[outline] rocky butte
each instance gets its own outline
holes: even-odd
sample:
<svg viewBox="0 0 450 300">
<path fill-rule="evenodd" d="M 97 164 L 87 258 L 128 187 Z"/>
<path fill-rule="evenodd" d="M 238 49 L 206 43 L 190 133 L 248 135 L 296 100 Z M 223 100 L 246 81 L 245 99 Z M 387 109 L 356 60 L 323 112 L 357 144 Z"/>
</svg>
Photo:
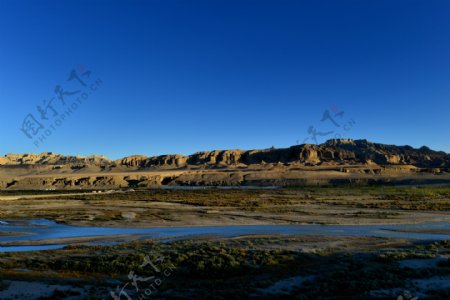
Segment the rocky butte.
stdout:
<svg viewBox="0 0 450 300">
<path fill-rule="evenodd" d="M 0 189 L 103 189 L 132 188 L 147 188 L 165 186 L 285 186 L 388 183 L 399 184 L 450 183 L 450 155 L 441 151 L 434 151 L 425 146 L 418 149 L 408 146 L 401 146 L 373 143 L 366 140 L 333 139 L 319 145 L 305 144 L 292 146 L 288 148 L 252 150 L 219 150 L 199 152 L 186 156 L 176 154 L 156 156 L 134 155 L 115 160 L 110 160 L 103 156 L 65 156 L 48 152 L 37 154 L 8 154 L 0 158 Z"/>
</svg>

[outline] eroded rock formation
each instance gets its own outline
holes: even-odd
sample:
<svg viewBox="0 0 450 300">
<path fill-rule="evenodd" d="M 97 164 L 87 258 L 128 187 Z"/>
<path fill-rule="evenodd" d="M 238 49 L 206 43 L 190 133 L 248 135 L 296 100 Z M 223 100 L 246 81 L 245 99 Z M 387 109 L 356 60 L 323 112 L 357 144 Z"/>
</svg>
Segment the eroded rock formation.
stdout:
<svg viewBox="0 0 450 300">
<path fill-rule="evenodd" d="M 186 156 L 176 154 L 156 156 L 134 155 L 113 161 L 101 156 L 65 156 L 48 152 L 37 154 L 8 154 L 0 158 L 0 189 L 49 188 L 98 188 L 148 187 L 163 185 L 291 185 L 311 183 L 315 184 L 347 182 L 348 183 L 398 179 L 402 180 L 409 176 L 420 174 L 440 175 L 439 180 L 450 171 L 450 155 L 444 152 L 432 150 L 424 146 L 418 149 L 408 146 L 399 146 L 374 143 L 364 140 L 334 139 L 319 145 L 304 144 L 280 149 L 275 148 L 259 150 L 219 150 L 199 152 Z"/>
<path fill-rule="evenodd" d="M 367 164 L 390 165 L 412 165 L 425 168 L 443 168 L 450 167 L 450 155 L 444 152 L 432 150 L 424 146 L 418 149 L 407 146 L 400 146 L 372 143 L 366 140 L 333 139 L 319 145 L 306 144 L 293 146 L 288 148 L 256 150 L 219 150 L 200 152 L 187 156 L 179 155 L 165 155 L 148 157 L 143 155 L 135 155 L 112 161 L 103 156 L 65 156 L 48 152 L 37 154 L 8 154 L 0 158 L 0 165 L 75 165 L 120 166 L 139 169 L 154 168 L 182 168 L 188 166 L 217 167 L 273 163 L 295 163 L 309 165 L 319 165 L 323 163 L 331 163 L 335 165 L 346 164 Z"/>
</svg>

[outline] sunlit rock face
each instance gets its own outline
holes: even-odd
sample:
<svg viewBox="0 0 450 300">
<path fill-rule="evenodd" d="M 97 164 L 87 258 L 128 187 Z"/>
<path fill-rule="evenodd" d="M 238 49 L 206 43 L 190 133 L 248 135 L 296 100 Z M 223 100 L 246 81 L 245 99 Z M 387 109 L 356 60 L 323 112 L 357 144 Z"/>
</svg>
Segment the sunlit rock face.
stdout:
<svg viewBox="0 0 450 300">
<path fill-rule="evenodd" d="M 120 166 L 139 169 L 152 168 L 179 168 L 191 165 L 204 167 L 244 165 L 276 163 L 320 164 L 324 162 L 337 164 L 357 164 L 402 165 L 410 165 L 433 168 L 450 166 L 450 155 L 440 151 L 434 151 L 424 146 L 418 149 L 407 146 L 388 145 L 370 142 L 366 140 L 338 139 L 333 139 L 319 145 L 305 144 L 293 146 L 288 148 L 275 148 L 255 150 L 219 150 L 199 152 L 186 156 L 176 154 L 156 156 L 134 155 L 112 161 L 101 155 L 83 156 L 65 156 L 48 152 L 37 154 L 8 154 L 0 158 L 0 165 L 82 165 L 80 164 L 99 166 Z"/>
<path fill-rule="evenodd" d="M 164 185 L 213 186 L 268 185 L 279 186 L 314 184 L 353 184 L 390 183 L 391 178 L 411 180 L 411 176 L 419 177 L 414 179 L 420 184 L 429 179 L 420 175 L 433 175 L 432 180 L 450 181 L 450 156 L 446 153 L 432 150 L 426 147 L 416 149 L 409 146 L 398 146 L 373 143 L 366 140 L 334 139 L 319 145 L 309 144 L 296 145 L 288 148 L 274 148 L 255 150 L 219 150 L 198 152 L 191 155 L 172 154 L 156 156 L 132 155 L 113 161 L 99 155 L 85 156 L 67 156 L 46 152 L 38 154 L 8 154 L 0 158 L 0 189 L 88 189 L 145 188 Z"/>
</svg>

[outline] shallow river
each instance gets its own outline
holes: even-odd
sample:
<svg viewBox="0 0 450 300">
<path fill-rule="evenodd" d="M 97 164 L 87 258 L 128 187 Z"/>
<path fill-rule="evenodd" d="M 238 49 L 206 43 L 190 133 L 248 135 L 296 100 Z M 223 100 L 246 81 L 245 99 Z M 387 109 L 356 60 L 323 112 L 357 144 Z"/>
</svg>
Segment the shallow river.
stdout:
<svg viewBox="0 0 450 300">
<path fill-rule="evenodd" d="M 202 235 L 216 235 L 228 237 L 250 235 L 342 235 L 384 237 L 429 240 L 450 240 L 450 224 L 449 222 L 407 225 L 341 225 L 337 226 L 325 225 L 250 225 L 228 226 L 201 226 L 154 228 L 121 228 L 87 227 L 74 226 L 59 224 L 49 220 L 40 219 L 26 221 L 10 220 L 0 221 L 0 243 L 4 246 L 0 246 L 0 252 L 7 252 L 41 250 L 64 248 L 65 244 L 31 245 L 4 245 L 6 243 L 33 241 L 53 239 L 81 237 L 100 237 L 116 235 L 138 235 L 144 238 L 171 239 L 184 238 Z M 422 231 L 445 231 L 446 229 L 449 233 L 426 233 Z M 3 236 L 2 233 L 9 233 Z"/>
</svg>

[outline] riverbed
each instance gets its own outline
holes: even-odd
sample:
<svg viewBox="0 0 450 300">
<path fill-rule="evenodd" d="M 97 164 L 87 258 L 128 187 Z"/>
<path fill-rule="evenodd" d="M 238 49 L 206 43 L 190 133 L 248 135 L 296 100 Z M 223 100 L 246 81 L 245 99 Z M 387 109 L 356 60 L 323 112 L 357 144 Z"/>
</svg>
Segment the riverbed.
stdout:
<svg viewBox="0 0 450 300">
<path fill-rule="evenodd" d="M 418 224 L 386 225 L 243 225 L 221 226 L 192 226 L 182 227 L 118 228 L 106 227 L 76 226 L 57 223 L 46 219 L 37 219 L 33 220 L 0 220 L 0 252 L 47 250 L 63 248 L 71 243 L 95 245 L 107 243 L 111 244 L 126 240 L 124 237 L 131 237 L 135 239 L 156 239 L 162 242 L 175 239 L 182 239 L 205 236 L 213 236 L 234 237 L 254 235 L 286 235 L 291 236 L 314 235 L 364 236 L 403 239 L 434 240 L 450 240 L 450 234 L 446 234 L 450 226 L 450 222 L 441 222 Z"/>
</svg>

